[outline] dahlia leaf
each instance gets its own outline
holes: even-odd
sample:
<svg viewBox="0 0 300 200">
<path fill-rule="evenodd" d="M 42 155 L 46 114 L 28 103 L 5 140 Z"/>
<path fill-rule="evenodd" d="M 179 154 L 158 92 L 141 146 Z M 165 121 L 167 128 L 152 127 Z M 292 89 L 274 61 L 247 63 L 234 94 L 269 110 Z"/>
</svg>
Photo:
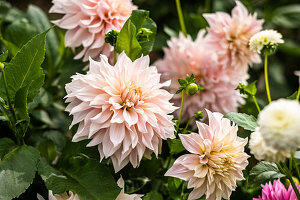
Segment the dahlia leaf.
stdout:
<svg viewBox="0 0 300 200">
<path fill-rule="evenodd" d="M 43 33 L 36 36 L 32 39 L 25 45 L 21 49 L 10 62 L 6 64 L 4 71 L 6 76 L 6 80 L 8 89 L 8 95 L 11 100 L 13 100 L 18 90 L 31 84 L 29 89 L 28 98 L 29 103 L 39 91 L 42 86 L 44 82 L 44 76 L 43 69 L 40 67 L 44 60 L 45 50 L 45 38 L 48 31 Z M 5 99 L 7 98 L 4 86 L 3 88 L 4 83 L 4 79 L 1 75 L 0 84 L 1 85 L 0 92 L 0 96 Z M 32 84 L 32 80 L 34 83 Z"/>
<path fill-rule="evenodd" d="M 251 169 L 250 174 L 250 179 L 252 183 L 258 183 L 256 184 L 264 183 L 273 179 L 276 179 L 284 177 L 285 175 L 281 173 L 276 164 L 274 163 L 270 163 L 265 161 L 261 161 L 255 166 Z"/>
<path fill-rule="evenodd" d="M 67 191 L 73 191 L 79 196 L 81 200 L 103 200 L 116 199 L 121 190 L 117 185 L 112 176 L 108 168 L 102 165 L 98 161 L 91 159 L 85 158 L 77 156 L 69 159 L 69 163 L 65 167 L 61 168 L 61 172 L 55 169 L 49 165 L 45 159 L 41 159 L 39 166 L 38 171 L 45 183 L 48 190 L 52 190 L 54 194 L 59 194 L 63 193 Z"/>
<path fill-rule="evenodd" d="M 1 138 L 0 141 L 0 162 L 5 155 L 6 154 L 14 148 L 16 147 L 16 145 L 13 140 L 12 140 L 8 138 Z"/>
<path fill-rule="evenodd" d="M 0 200 L 10 200 L 17 197 L 23 193 L 29 187 L 33 180 L 35 176 L 37 169 L 37 165 L 40 157 L 38 152 L 35 148 L 28 146 L 19 146 L 8 152 L 0 162 L 0 178 L 1 182 L 0 187 Z"/>
<path fill-rule="evenodd" d="M 173 154 L 177 154 L 183 152 L 185 149 L 183 145 L 182 144 L 180 139 L 168 139 L 167 142 L 170 149 L 170 153 Z"/>
<path fill-rule="evenodd" d="M 39 34 L 51 28 L 52 26 L 47 16 L 42 9 L 36 6 L 32 5 L 30 5 L 27 12 L 27 17 L 31 23 L 35 26 Z M 48 68 L 53 67 L 57 65 L 60 59 L 59 53 L 58 49 L 59 43 L 57 36 L 54 29 L 49 31 L 46 38 L 47 43 L 46 44 L 46 49 Z"/>
<path fill-rule="evenodd" d="M 8 51 L 3 52 L 0 56 L 0 62 L 2 62 L 6 61 L 7 57 L 8 59 L 8 53 L 9 55 Z"/>
<path fill-rule="evenodd" d="M 163 198 L 161 194 L 156 191 L 152 191 L 146 195 L 143 199 L 144 200 L 163 200 Z"/>
<path fill-rule="evenodd" d="M 242 127 L 247 130 L 251 131 L 255 131 L 256 127 L 258 126 L 257 121 L 257 120 L 254 116 L 245 114 L 246 113 L 236 113 L 230 112 L 232 113 L 227 113 L 224 117 L 229 119 L 235 123 L 239 126 Z"/>
</svg>

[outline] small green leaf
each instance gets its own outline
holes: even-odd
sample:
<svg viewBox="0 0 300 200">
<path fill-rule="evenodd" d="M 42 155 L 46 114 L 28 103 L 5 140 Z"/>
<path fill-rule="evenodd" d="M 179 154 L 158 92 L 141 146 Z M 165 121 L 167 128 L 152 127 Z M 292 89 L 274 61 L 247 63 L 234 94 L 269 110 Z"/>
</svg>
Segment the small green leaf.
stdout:
<svg viewBox="0 0 300 200">
<path fill-rule="evenodd" d="M 35 95 L 36 95 L 43 84 L 44 76 L 42 68 L 40 67 L 44 59 L 45 51 L 45 38 L 48 31 L 43 33 L 36 36 L 32 39 L 25 45 L 21 49 L 17 54 L 10 62 L 6 64 L 4 71 L 6 76 L 8 89 L 8 94 L 10 99 L 14 99 L 17 92 L 22 88 L 27 86 L 27 85 L 31 84 L 28 95 L 28 99 L 33 99 Z M 1 87 L 0 88 L 0 95 L 3 99 L 7 99 L 5 90 L 3 86 L 4 84 L 3 76 L 1 76 L 0 83 Z"/>
<path fill-rule="evenodd" d="M 292 100 L 296 100 L 297 94 L 299 92 L 296 92 L 298 91 L 294 92 L 291 96 L 287 97 L 287 99 Z"/>
<path fill-rule="evenodd" d="M 16 147 L 16 146 L 15 142 L 8 138 L 1 138 L 0 141 L 0 163 L 1 161 L 5 154 L 6 154 L 10 151 Z"/>
<path fill-rule="evenodd" d="M 15 148 L 5 155 L 2 161 L 0 161 L 0 181 L 1 179 L 0 188 L 0 200 L 10 200 L 17 197 L 25 191 L 29 187 L 33 180 L 35 176 L 37 170 L 37 166 L 39 159 L 39 152 L 35 148 L 27 146 L 21 146 Z"/>
<path fill-rule="evenodd" d="M 179 84 L 182 86 L 186 86 L 188 82 L 187 80 L 182 79 L 178 79 Z"/>
<path fill-rule="evenodd" d="M 246 113 L 236 113 L 230 112 L 232 113 L 227 113 L 224 117 L 229 119 L 235 123 L 239 126 L 240 126 L 247 130 L 251 131 L 255 131 L 256 127 L 258 126 L 256 118 L 254 116 L 245 114 Z"/>
<path fill-rule="evenodd" d="M 144 200 L 163 200 L 163 198 L 161 194 L 156 191 L 152 191 L 146 195 L 143 199 Z"/>
<path fill-rule="evenodd" d="M 253 183 L 258 183 L 256 184 L 264 183 L 267 181 L 284 177 L 285 175 L 281 173 L 276 164 L 274 163 L 270 163 L 265 161 L 261 161 L 255 166 L 251 169 L 250 174 L 249 180 Z"/>
<path fill-rule="evenodd" d="M 170 153 L 175 154 L 177 154 L 183 152 L 185 149 L 183 145 L 182 144 L 180 139 L 168 139 L 167 142 L 169 146 L 170 150 Z"/>
<path fill-rule="evenodd" d="M 138 41 L 136 37 L 136 28 L 134 24 L 132 23 L 130 19 L 124 24 L 124 25 L 122 29 L 121 30 L 116 43 L 116 51 L 119 53 L 126 51 L 125 52 L 129 58 L 133 61 L 135 60 L 142 55 L 142 51 L 141 53 L 142 48 Z"/>
<path fill-rule="evenodd" d="M 10 52 L 6 51 L 0 55 L 0 62 L 2 62 L 6 61 L 7 57 L 8 58 L 9 53 Z"/>
</svg>

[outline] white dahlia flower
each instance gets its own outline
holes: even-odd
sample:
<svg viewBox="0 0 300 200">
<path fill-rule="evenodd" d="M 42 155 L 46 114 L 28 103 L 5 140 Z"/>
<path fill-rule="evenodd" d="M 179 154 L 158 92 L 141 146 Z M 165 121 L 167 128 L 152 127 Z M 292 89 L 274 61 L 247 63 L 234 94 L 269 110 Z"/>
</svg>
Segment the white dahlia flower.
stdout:
<svg viewBox="0 0 300 200">
<path fill-rule="evenodd" d="M 130 161 L 134 168 L 138 166 L 143 156 L 149 157 L 153 151 L 157 156 L 161 152 L 162 139 L 174 138 L 174 124 L 172 121 L 173 115 L 168 115 L 176 109 L 169 101 L 174 96 L 161 87 L 168 86 L 171 82 L 160 83 L 160 75 L 157 71 L 157 68 L 149 65 L 150 60 L 148 56 L 142 57 L 132 62 L 125 53 L 121 53 L 115 66 L 110 65 L 106 56 L 101 55 L 101 63 L 90 59 L 90 69 L 86 75 L 79 74 L 72 76 L 72 82 L 66 85 L 67 96 L 66 102 L 69 103 L 66 109 L 73 117 L 73 121 L 71 127 L 75 124 L 80 123 L 77 132 L 72 139 L 75 142 L 88 139 L 92 139 L 87 146 L 96 146 L 97 144 L 101 159 L 110 157 L 116 172 L 124 167 Z"/>
<path fill-rule="evenodd" d="M 299 147 L 300 143 L 300 106 L 298 101 L 294 100 L 280 99 L 272 102 L 264 108 L 261 112 L 258 117 L 258 122 L 260 127 L 260 131 L 267 145 L 271 146 L 275 149 L 279 150 L 294 151 Z"/>
<path fill-rule="evenodd" d="M 252 36 L 249 43 L 250 47 L 251 50 L 260 53 L 265 48 L 276 48 L 278 44 L 283 43 L 284 43 L 284 41 L 281 34 L 274 30 L 265 30 L 260 32 L 259 32 Z"/>
<path fill-rule="evenodd" d="M 251 134 L 249 144 L 250 151 L 254 156 L 257 160 L 264 160 L 270 162 L 279 162 L 283 161 L 290 156 L 290 153 L 286 151 L 282 150 L 277 150 L 267 145 L 266 144 L 259 130 L 259 128 L 257 128 L 256 131 Z"/>
</svg>

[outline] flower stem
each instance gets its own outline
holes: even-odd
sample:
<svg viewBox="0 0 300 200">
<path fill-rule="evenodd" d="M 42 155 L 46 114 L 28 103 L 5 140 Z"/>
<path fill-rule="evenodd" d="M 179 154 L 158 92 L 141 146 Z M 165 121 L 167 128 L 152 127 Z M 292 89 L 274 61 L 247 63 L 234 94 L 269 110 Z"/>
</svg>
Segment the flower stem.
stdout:
<svg viewBox="0 0 300 200">
<path fill-rule="evenodd" d="M 299 101 L 300 95 L 300 84 L 299 86 L 296 98 L 296 100 Z"/>
<path fill-rule="evenodd" d="M 293 167 L 295 168 L 299 181 L 300 179 L 300 174 L 299 167 L 297 165 L 294 155 L 293 151 L 291 154 L 291 158 L 293 162 Z"/>
<path fill-rule="evenodd" d="M 265 82 L 267 94 L 269 103 L 271 102 L 271 98 L 269 85 L 268 74 L 268 55 L 269 54 L 265 53 L 264 65 L 265 77 Z"/>
<path fill-rule="evenodd" d="M 188 129 L 188 127 L 191 121 L 195 115 L 192 115 L 189 119 L 187 123 L 186 124 L 185 128 L 184 128 L 183 132 Z"/>
<path fill-rule="evenodd" d="M 184 99 L 185 91 L 182 91 L 182 95 L 181 104 L 179 117 L 177 122 L 176 133 L 177 133 L 179 128 L 182 116 L 183 109 L 184 103 Z"/>
<path fill-rule="evenodd" d="M 294 191 L 296 195 L 298 200 L 300 200 L 300 194 L 298 189 L 292 177 L 292 175 L 290 171 L 284 162 L 283 164 L 285 171 L 285 173 L 291 184 Z"/>
<path fill-rule="evenodd" d="M 255 96 L 253 95 L 252 97 L 257 108 L 258 112 L 260 112 L 261 111 Z"/>
<path fill-rule="evenodd" d="M 117 53 L 115 49 L 114 50 L 114 66 L 116 64 L 117 60 Z"/>
<path fill-rule="evenodd" d="M 205 0 L 205 12 L 207 13 L 211 12 L 211 0 Z"/>
<path fill-rule="evenodd" d="M 182 31 L 185 37 L 187 36 L 187 33 L 185 25 L 183 16 L 182 11 L 180 0 L 176 0 L 176 4 L 178 15 L 181 28 Z"/>
</svg>

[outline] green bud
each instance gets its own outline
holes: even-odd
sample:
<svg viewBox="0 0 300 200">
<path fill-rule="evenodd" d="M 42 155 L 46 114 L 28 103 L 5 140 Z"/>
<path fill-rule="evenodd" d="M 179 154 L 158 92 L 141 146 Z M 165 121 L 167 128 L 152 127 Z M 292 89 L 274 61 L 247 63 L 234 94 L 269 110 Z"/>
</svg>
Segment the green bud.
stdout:
<svg viewBox="0 0 300 200">
<path fill-rule="evenodd" d="M 139 30 L 137 34 L 137 40 L 141 43 L 150 41 L 150 37 L 153 33 L 154 32 L 147 28 L 142 28 L 140 29 Z"/>
<path fill-rule="evenodd" d="M 115 47 L 116 45 L 117 39 L 120 32 L 117 30 L 112 30 L 105 35 L 106 36 L 105 38 L 105 42 L 110 44 Z"/>
<path fill-rule="evenodd" d="M 203 111 L 199 111 L 195 114 L 194 115 L 195 119 L 198 120 L 205 118 L 204 117 Z"/>
<path fill-rule="evenodd" d="M 277 49 L 278 45 L 279 44 L 267 44 L 269 45 L 265 45 L 261 52 L 264 54 L 262 55 L 267 55 L 265 54 L 270 55 L 271 55 L 275 53 Z"/>
<path fill-rule="evenodd" d="M 198 85 L 194 83 L 190 83 L 186 88 L 186 94 L 190 95 L 191 96 L 197 93 L 198 91 Z"/>
<path fill-rule="evenodd" d="M 4 64 L 0 62 L 0 71 L 3 71 L 5 66 L 4 65 Z"/>
<path fill-rule="evenodd" d="M 298 179 L 297 178 L 293 176 L 292 178 L 296 185 L 299 185 L 300 184 Z M 288 188 L 290 186 L 290 182 L 289 179 L 286 179 L 285 182 L 285 186 Z"/>
</svg>

